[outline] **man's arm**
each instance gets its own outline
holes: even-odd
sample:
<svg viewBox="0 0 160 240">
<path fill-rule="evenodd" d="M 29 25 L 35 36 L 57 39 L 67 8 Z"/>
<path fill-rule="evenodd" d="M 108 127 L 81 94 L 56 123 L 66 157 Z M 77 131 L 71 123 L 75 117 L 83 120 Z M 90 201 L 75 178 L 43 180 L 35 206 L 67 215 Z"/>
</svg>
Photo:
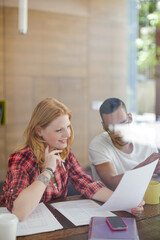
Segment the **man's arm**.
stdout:
<svg viewBox="0 0 160 240">
<path fill-rule="evenodd" d="M 115 190 L 115 189 L 118 185 L 123 175 L 123 174 L 118 175 L 112 163 L 110 162 L 106 162 L 95 166 L 97 173 L 100 177 L 103 183 L 109 188 L 113 191 Z M 154 161 L 159 158 L 160 160 L 160 154 L 160 153 L 153 153 L 144 161 L 135 167 L 134 169 L 137 168 L 144 166 Z M 154 173 L 159 174 L 160 174 L 160 161 L 159 160 Z"/>
<path fill-rule="evenodd" d="M 134 168 L 138 168 L 146 165 L 158 159 L 160 159 L 160 153 L 154 153 L 150 155 L 146 160 L 142 162 L 138 165 Z M 160 174 L 160 160 L 159 160 L 155 170 L 154 173 L 156 174 Z"/>
<path fill-rule="evenodd" d="M 97 173 L 100 177 L 103 183 L 109 188 L 114 191 L 117 186 L 119 183 L 123 175 L 123 174 L 118 175 L 112 163 L 110 162 L 105 162 L 107 163 L 98 164 L 100 165 L 95 165 L 95 166 Z"/>
</svg>

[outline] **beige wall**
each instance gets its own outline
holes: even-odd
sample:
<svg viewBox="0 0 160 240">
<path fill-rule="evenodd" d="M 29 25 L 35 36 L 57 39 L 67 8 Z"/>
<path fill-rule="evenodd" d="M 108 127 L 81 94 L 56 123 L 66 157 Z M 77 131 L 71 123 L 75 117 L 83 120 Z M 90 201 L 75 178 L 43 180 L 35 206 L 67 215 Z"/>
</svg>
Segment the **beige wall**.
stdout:
<svg viewBox="0 0 160 240">
<path fill-rule="evenodd" d="M 103 0 L 97 1 L 90 1 L 89 35 L 89 59 L 88 63 L 89 77 L 89 125 L 89 142 L 93 137 L 94 135 L 101 131 L 102 127 L 101 126 L 99 114 L 91 109 L 92 101 L 102 101 L 109 97 L 118 97 L 124 100 L 126 99 L 126 89 L 127 67 L 127 6 L 126 1 L 121 1 L 120 5 L 118 0 L 108 1 Z"/>
<path fill-rule="evenodd" d="M 75 133 L 75 140 L 72 148 L 81 165 L 85 167 L 89 164 L 88 159 L 88 144 L 92 137 L 101 131 L 101 127 L 99 113 L 91 108 L 93 101 L 102 101 L 106 98 L 113 96 L 119 97 L 125 100 L 126 96 L 126 82 L 127 70 L 126 66 L 127 56 L 127 7 L 126 0 L 114 0 L 110 1 L 102 0 L 88 0 L 78 1 L 74 1 L 74 8 L 71 1 L 64 1 L 60 11 L 55 7 L 52 12 L 41 11 L 33 9 L 29 11 L 29 26 L 27 35 L 18 35 L 18 12 L 16 7 L 8 7 L 7 5 L 0 7 L 0 73 L 0 99 L 5 99 L 7 102 L 7 126 L 0 126 L 0 180 L 4 179 L 7 168 L 7 159 L 17 145 L 21 140 L 23 131 L 37 102 L 46 97 L 54 97 L 63 102 L 72 109 L 73 117 L 72 121 Z"/>
</svg>

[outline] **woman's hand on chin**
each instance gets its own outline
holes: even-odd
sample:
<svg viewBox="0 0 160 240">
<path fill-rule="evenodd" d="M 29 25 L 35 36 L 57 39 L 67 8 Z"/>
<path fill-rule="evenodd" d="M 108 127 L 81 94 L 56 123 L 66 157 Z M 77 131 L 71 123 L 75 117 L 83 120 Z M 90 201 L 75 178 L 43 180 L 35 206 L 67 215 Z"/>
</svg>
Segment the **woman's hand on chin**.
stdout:
<svg viewBox="0 0 160 240">
<path fill-rule="evenodd" d="M 45 150 L 45 168 L 48 167 L 52 168 L 54 172 L 56 168 L 58 162 L 61 162 L 59 163 L 63 162 L 63 161 L 60 156 L 59 153 L 63 152 L 61 151 L 63 150 L 55 150 L 55 149 L 51 151 L 49 151 L 49 146 L 47 146 Z"/>
</svg>

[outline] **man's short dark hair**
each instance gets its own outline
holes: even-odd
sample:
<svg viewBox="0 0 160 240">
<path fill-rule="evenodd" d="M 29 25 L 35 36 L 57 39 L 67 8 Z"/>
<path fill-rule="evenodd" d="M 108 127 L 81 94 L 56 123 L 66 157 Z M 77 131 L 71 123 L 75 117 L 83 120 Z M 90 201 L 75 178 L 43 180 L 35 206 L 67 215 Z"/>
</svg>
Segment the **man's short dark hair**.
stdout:
<svg viewBox="0 0 160 240">
<path fill-rule="evenodd" d="M 102 104 L 100 107 L 99 111 L 102 119 L 103 119 L 102 114 L 109 114 L 114 112 L 120 107 L 118 106 L 122 106 L 125 110 L 127 114 L 127 110 L 125 105 L 123 101 L 117 98 L 108 98 L 110 99 L 106 99 Z"/>
</svg>

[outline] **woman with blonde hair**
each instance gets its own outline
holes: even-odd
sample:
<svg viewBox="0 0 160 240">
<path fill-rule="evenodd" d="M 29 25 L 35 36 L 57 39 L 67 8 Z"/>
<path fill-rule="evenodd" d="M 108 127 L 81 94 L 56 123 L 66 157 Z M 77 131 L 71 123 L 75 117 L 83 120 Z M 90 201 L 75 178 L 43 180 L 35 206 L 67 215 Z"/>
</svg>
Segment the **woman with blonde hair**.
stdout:
<svg viewBox="0 0 160 240">
<path fill-rule="evenodd" d="M 75 189 L 87 198 L 98 200 L 104 202 L 112 195 L 112 191 L 107 188 L 99 181 L 95 181 L 89 176 L 85 172 L 81 167 L 72 152 L 70 148 L 74 138 L 71 123 L 71 119 L 72 115 L 70 110 L 65 105 L 53 98 L 48 98 L 43 100 L 37 105 L 32 114 L 31 119 L 24 133 L 25 139 L 25 143 L 10 156 L 8 162 L 8 169 L 3 189 L 3 200 L 8 209 L 18 217 L 20 221 L 24 220 L 37 206 L 39 202 L 47 202 L 58 198 L 67 196 L 68 186 L 68 179 L 70 180 Z M 143 201 L 138 208 L 132 209 L 133 214 L 139 214 L 143 209 Z"/>
</svg>

